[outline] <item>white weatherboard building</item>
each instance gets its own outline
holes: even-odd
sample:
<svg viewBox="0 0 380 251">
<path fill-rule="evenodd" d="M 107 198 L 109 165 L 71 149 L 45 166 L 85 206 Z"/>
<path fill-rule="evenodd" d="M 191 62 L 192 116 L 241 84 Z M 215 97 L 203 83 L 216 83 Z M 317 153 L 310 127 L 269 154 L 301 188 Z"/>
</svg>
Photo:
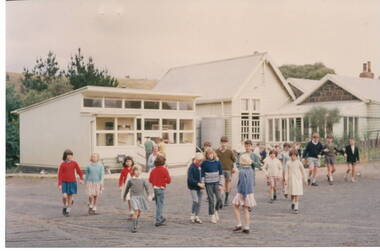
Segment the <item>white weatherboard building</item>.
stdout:
<svg viewBox="0 0 380 251">
<path fill-rule="evenodd" d="M 344 77 L 336 75 L 328 75 L 318 81 L 302 79 L 293 79 L 285 80 L 275 63 L 267 53 L 256 53 L 252 55 L 172 68 L 166 74 L 156 85 L 155 90 L 160 91 L 171 91 L 201 94 L 196 100 L 197 130 L 197 144 L 201 145 L 205 140 L 211 140 L 214 147 L 219 144 L 218 139 L 224 135 L 229 137 L 233 148 L 237 149 L 241 146 L 241 142 L 246 139 L 267 144 L 300 141 L 304 141 L 311 132 L 308 122 L 303 120 L 304 115 L 313 107 L 320 106 L 331 108 L 338 108 L 343 116 L 340 122 L 334 125 L 333 131 L 334 135 L 341 136 L 346 135 L 363 137 L 367 135 L 373 138 L 380 133 L 380 80 L 376 79 Z M 220 119 L 224 120 L 224 126 L 214 126 L 220 123 Z"/>
<path fill-rule="evenodd" d="M 74 157 L 82 168 L 88 164 L 90 155 L 93 151 L 99 153 L 102 159 L 115 159 L 119 154 L 132 155 L 138 163 L 145 164 L 145 152 L 142 144 L 146 136 L 163 138 L 167 141 L 166 152 L 169 165 L 181 165 L 187 163 L 195 152 L 195 107 L 194 100 L 197 96 L 193 94 L 186 94 L 145 90 L 105 87 L 88 86 L 15 111 L 20 117 L 20 164 L 24 166 L 55 167 L 60 163 L 63 151 L 68 148 L 74 152 Z"/>
</svg>

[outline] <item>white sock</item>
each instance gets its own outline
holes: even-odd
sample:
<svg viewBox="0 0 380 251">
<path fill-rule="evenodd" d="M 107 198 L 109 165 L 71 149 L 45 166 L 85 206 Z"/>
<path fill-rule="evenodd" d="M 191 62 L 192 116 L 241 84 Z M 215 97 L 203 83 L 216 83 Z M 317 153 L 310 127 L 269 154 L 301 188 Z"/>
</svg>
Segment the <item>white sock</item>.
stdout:
<svg viewBox="0 0 380 251">
<path fill-rule="evenodd" d="M 68 207 L 66 210 L 66 212 L 70 212 L 71 210 L 72 209 Z"/>
<path fill-rule="evenodd" d="M 330 175 L 330 181 L 333 181 L 333 177 L 334 176 Z"/>
<path fill-rule="evenodd" d="M 294 206 L 295 210 L 299 210 L 298 209 L 299 202 L 295 202 L 295 208 Z"/>
<path fill-rule="evenodd" d="M 95 212 L 96 210 L 96 206 L 93 206 L 92 210 L 93 209 Z"/>
<path fill-rule="evenodd" d="M 275 191 L 271 190 L 270 195 L 271 199 L 274 199 L 274 192 Z"/>
<path fill-rule="evenodd" d="M 249 230 L 250 229 L 249 225 L 246 225 L 245 224 L 244 229 Z"/>
<path fill-rule="evenodd" d="M 316 182 L 316 178 L 313 178 L 312 181 L 312 183 L 315 183 Z"/>
<path fill-rule="evenodd" d="M 239 223 L 235 226 L 240 227 L 242 226 L 241 222 L 237 222 Z"/>
</svg>

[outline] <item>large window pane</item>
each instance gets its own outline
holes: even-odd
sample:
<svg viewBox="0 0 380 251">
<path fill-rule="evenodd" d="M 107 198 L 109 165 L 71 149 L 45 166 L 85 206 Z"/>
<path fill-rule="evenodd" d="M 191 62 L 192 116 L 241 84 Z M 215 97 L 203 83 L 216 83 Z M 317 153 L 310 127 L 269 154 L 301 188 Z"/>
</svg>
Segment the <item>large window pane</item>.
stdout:
<svg viewBox="0 0 380 251">
<path fill-rule="evenodd" d="M 141 122 L 141 118 L 137 118 L 137 124 L 136 122 L 137 126 L 137 130 L 142 130 Z"/>
<path fill-rule="evenodd" d="M 279 122 L 280 124 L 279 120 L 280 121 L 279 119 L 275 119 L 275 141 L 279 142 L 280 140 L 280 126 Z"/>
<path fill-rule="evenodd" d="M 241 102 L 241 111 L 248 111 L 249 109 L 249 99 L 242 99 Z"/>
<path fill-rule="evenodd" d="M 159 130 L 159 119 L 144 119 L 144 129 L 147 130 Z"/>
<path fill-rule="evenodd" d="M 260 103 L 258 99 L 253 99 L 252 102 L 252 111 L 255 112 L 259 112 L 260 108 Z"/>
<path fill-rule="evenodd" d="M 193 143 L 193 133 L 180 133 L 180 143 L 183 144 L 189 143 Z"/>
<path fill-rule="evenodd" d="M 177 120 L 175 119 L 163 119 L 162 122 L 162 128 L 163 126 L 162 130 L 176 130 L 177 128 Z"/>
<path fill-rule="evenodd" d="M 125 108 L 130 109 L 141 109 L 142 106 L 140 105 L 142 104 L 141 100 L 126 100 L 125 103 Z"/>
<path fill-rule="evenodd" d="M 193 102 L 179 102 L 179 109 L 182 110 L 193 110 Z"/>
<path fill-rule="evenodd" d="M 287 119 L 281 119 L 282 135 L 282 141 L 285 142 L 288 140 L 287 137 Z"/>
<path fill-rule="evenodd" d="M 181 119 L 180 122 L 180 130 L 193 130 L 193 120 L 189 119 Z"/>
<path fill-rule="evenodd" d="M 126 134 L 118 134 L 118 145 L 121 146 L 134 145 L 134 142 L 135 138 L 133 133 L 127 133 L 129 134 L 124 133 Z"/>
<path fill-rule="evenodd" d="M 165 110 L 177 110 L 177 102 L 169 102 L 163 101 L 162 104 L 162 109 Z"/>
<path fill-rule="evenodd" d="M 296 128 L 295 127 L 295 123 L 294 118 L 289 118 L 289 140 L 291 141 L 295 141 L 295 132 Z"/>
<path fill-rule="evenodd" d="M 122 108 L 122 100 L 112 99 L 105 99 L 105 108 Z"/>
<path fill-rule="evenodd" d="M 176 144 L 177 142 L 177 133 L 175 132 L 163 132 L 162 135 L 163 140 L 168 144 Z"/>
<path fill-rule="evenodd" d="M 83 101 L 83 106 L 86 107 L 102 107 L 102 99 L 100 98 L 84 98 Z"/>
<path fill-rule="evenodd" d="M 159 109 L 159 101 L 144 101 L 144 109 Z"/>
<path fill-rule="evenodd" d="M 302 119 L 300 118 L 296 118 L 296 141 L 301 141 L 302 139 L 301 133 L 302 127 Z"/>
<path fill-rule="evenodd" d="M 112 133 L 97 133 L 96 136 L 96 142 L 97 146 L 114 146 L 114 134 Z"/>
<path fill-rule="evenodd" d="M 114 130 L 114 118 L 96 118 L 96 129 L 99 130 Z"/>
<path fill-rule="evenodd" d="M 269 141 L 272 142 L 273 142 L 273 119 L 268 119 L 268 131 Z"/>
<path fill-rule="evenodd" d="M 134 119 L 132 118 L 120 118 L 116 119 L 118 120 L 118 130 L 134 130 Z"/>
</svg>

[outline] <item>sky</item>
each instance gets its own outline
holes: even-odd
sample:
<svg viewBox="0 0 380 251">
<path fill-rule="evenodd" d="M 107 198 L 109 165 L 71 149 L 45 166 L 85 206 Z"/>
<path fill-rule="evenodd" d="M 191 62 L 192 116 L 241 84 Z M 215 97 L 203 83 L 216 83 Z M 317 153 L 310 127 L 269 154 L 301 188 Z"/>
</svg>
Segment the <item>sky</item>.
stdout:
<svg viewBox="0 0 380 251">
<path fill-rule="evenodd" d="M 24 67 L 33 67 L 37 57 L 45 57 L 50 49 L 55 53 L 62 69 L 66 69 L 70 56 L 74 55 L 80 46 L 85 56 L 92 56 L 98 68 L 105 68 L 116 77 L 150 78 L 159 79 L 172 67 L 248 55 L 256 51 L 267 51 L 277 64 L 303 64 L 321 62 L 335 70 L 337 74 L 357 77 L 362 70 L 362 64 L 367 61 L 372 61 L 372 70 L 377 78 L 380 74 L 380 0 L 316 0 L 310 1 L 298 0 L 144 0 L 31 0 L 29 1 L 6 1 L 6 71 L 21 72 Z"/>
</svg>

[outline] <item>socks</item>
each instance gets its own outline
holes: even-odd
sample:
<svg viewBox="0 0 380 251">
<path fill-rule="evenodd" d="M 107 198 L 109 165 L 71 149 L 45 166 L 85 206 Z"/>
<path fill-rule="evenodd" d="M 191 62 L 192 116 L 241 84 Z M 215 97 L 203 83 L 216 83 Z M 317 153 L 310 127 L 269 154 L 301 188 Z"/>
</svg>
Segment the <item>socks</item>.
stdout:
<svg viewBox="0 0 380 251">
<path fill-rule="evenodd" d="M 270 197 L 273 201 L 274 197 L 274 191 L 272 189 L 270 193 Z"/>
<path fill-rule="evenodd" d="M 239 223 L 235 226 L 240 227 L 242 226 L 241 222 L 237 222 Z"/>
<path fill-rule="evenodd" d="M 299 202 L 295 202 L 295 204 L 294 209 L 297 210 L 298 210 L 298 208 Z"/>
<path fill-rule="evenodd" d="M 330 181 L 333 181 L 333 176 L 331 174 L 329 177 Z"/>
<path fill-rule="evenodd" d="M 71 208 L 68 207 L 66 210 L 67 213 L 70 213 L 71 209 Z"/>
<path fill-rule="evenodd" d="M 316 178 L 313 178 L 312 181 L 312 183 L 316 183 Z"/>
</svg>

